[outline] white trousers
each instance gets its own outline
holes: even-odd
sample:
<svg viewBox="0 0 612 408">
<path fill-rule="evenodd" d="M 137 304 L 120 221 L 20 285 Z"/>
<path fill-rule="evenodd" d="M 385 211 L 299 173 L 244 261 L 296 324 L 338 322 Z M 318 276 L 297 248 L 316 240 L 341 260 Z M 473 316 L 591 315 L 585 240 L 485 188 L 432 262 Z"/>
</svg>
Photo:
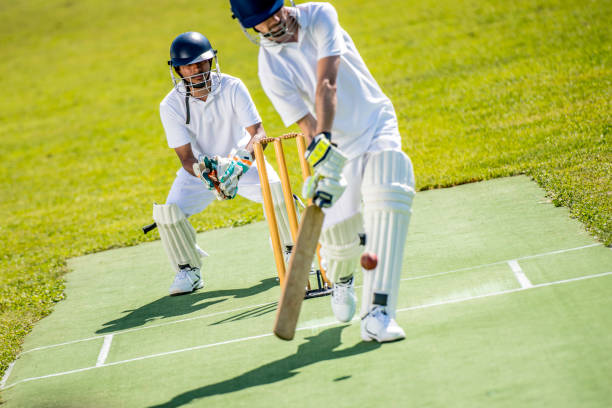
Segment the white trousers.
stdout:
<svg viewBox="0 0 612 408">
<path fill-rule="evenodd" d="M 365 167 L 371 154 L 385 150 L 396 150 L 401 151 L 401 138 L 398 132 L 397 133 L 385 134 L 375 138 L 370 144 L 366 152 L 359 156 L 348 161 L 343 168 L 343 174 L 347 183 L 347 188 L 333 206 L 323 210 L 326 216 L 324 222 L 323 229 L 328 228 L 351 217 L 357 213 L 362 211 L 362 197 L 361 188 L 363 177 Z"/>
</svg>

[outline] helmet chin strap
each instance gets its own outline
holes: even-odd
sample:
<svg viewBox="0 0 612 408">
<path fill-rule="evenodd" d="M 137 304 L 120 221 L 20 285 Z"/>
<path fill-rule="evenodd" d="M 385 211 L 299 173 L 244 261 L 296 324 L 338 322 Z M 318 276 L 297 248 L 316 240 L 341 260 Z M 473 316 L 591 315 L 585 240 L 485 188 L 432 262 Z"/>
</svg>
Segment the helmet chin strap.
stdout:
<svg viewBox="0 0 612 408">
<path fill-rule="evenodd" d="M 207 72 L 199 73 L 186 78 L 182 75 L 177 67 L 171 67 L 171 75 L 172 73 L 172 68 L 174 68 L 174 72 L 179 75 L 184 85 L 185 89 L 185 99 L 186 119 L 185 123 L 186 125 L 190 124 L 190 109 L 189 100 L 191 96 L 198 99 L 202 97 L 197 97 L 193 95 L 193 89 L 199 89 L 206 88 L 209 82 L 211 84 L 211 88 L 206 96 L 211 93 L 213 79 L 211 73 L 212 69 Z M 205 78 L 202 82 L 194 83 L 190 80 L 190 77 L 201 75 Z M 212 59 L 211 61 L 211 69 L 212 67 Z M 218 70 L 218 66 L 216 69 Z M 176 81 L 175 84 L 176 87 Z"/>
<path fill-rule="evenodd" d="M 185 97 L 186 116 L 186 125 L 190 124 L 190 114 L 189 99 L 190 97 L 188 93 Z"/>
</svg>

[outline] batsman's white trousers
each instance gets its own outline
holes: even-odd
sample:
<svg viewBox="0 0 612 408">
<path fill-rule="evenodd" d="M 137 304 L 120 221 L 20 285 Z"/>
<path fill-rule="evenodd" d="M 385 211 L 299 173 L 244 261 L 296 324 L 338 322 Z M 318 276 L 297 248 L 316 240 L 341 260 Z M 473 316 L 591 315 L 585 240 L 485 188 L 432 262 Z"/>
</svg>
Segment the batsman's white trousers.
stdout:
<svg viewBox="0 0 612 408">
<path fill-rule="evenodd" d="M 202 212 L 212 201 L 216 200 L 214 193 L 206 187 L 200 179 L 187 172 L 183 167 L 177 171 L 175 179 L 167 197 L 166 204 L 176 204 L 183 212 L 187 217 Z M 263 202 L 260 183 L 257 168 L 257 164 L 255 161 L 248 171 L 239 179 L 237 194 L 252 201 L 259 203 Z M 270 165 L 266 162 L 266 168 L 270 183 L 281 183 L 278 175 Z"/>
<path fill-rule="evenodd" d="M 347 183 L 347 188 L 333 206 L 323 210 L 326 216 L 324 222 L 323 229 L 326 229 L 347 219 L 362 211 L 362 195 L 361 188 L 365 166 L 369 158 L 370 154 L 386 150 L 396 150 L 401 151 L 401 138 L 398 132 L 386 132 L 372 140 L 366 152 L 359 156 L 348 161 L 343 168 L 343 174 Z"/>
</svg>

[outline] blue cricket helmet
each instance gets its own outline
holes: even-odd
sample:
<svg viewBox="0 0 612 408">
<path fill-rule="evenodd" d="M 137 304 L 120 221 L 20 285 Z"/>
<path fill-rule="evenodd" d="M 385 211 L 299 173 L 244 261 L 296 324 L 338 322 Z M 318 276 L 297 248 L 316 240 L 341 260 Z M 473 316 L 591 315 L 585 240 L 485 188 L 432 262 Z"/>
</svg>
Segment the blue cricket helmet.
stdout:
<svg viewBox="0 0 612 408">
<path fill-rule="evenodd" d="M 234 17 L 238 19 L 243 28 L 252 28 L 269 18 L 284 6 L 284 0 L 230 0 L 231 8 Z"/>
<path fill-rule="evenodd" d="M 176 37 L 172 43 L 170 49 L 170 61 L 167 63 L 173 67 L 183 66 L 214 58 L 216 54 L 216 50 L 213 49 L 209 40 L 203 35 L 197 32 L 186 32 Z"/>
</svg>

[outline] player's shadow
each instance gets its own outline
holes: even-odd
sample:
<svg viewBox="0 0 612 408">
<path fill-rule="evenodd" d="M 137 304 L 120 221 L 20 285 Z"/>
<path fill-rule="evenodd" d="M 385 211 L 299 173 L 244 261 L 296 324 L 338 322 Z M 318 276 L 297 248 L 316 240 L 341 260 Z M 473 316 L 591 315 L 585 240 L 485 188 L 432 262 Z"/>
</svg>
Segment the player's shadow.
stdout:
<svg viewBox="0 0 612 408">
<path fill-rule="evenodd" d="M 255 295 L 268 290 L 278 284 L 275 278 L 268 278 L 261 281 L 256 285 L 246 288 L 208 291 L 205 288 L 190 294 L 181 296 L 166 296 L 133 310 L 127 310 L 122 312 L 127 314 L 117 319 L 104 323 L 102 328 L 96 331 L 97 334 L 114 332 L 124 330 L 141 326 L 152 320 L 161 319 L 189 314 L 206 308 L 217 303 L 233 298 L 242 298 Z"/>
<path fill-rule="evenodd" d="M 227 394 L 249 388 L 274 383 L 288 379 L 298 374 L 300 368 L 323 361 L 348 357 L 377 349 L 381 345 L 376 342 L 360 342 L 349 348 L 334 351 L 341 343 L 341 332 L 347 325 L 328 329 L 315 336 L 306 338 L 307 342 L 299 345 L 296 353 L 281 359 L 271 362 L 230 379 L 197 388 L 178 395 L 164 403 L 149 408 L 165 408 L 178 407 L 189 403 L 194 400 L 222 394 Z"/>
</svg>

